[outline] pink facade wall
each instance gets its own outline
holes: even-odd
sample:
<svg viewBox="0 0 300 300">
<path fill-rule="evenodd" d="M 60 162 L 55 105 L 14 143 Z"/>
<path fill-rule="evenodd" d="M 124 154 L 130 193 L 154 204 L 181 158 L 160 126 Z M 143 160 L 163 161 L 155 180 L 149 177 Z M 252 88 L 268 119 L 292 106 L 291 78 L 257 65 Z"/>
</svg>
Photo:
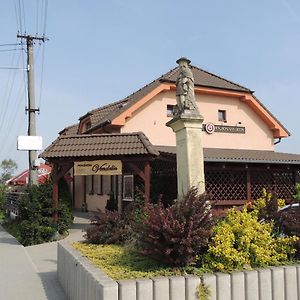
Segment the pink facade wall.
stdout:
<svg viewBox="0 0 300 300">
<path fill-rule="evenodd" d="M 204 119 L 204 123 L 212 122 L 216 125 L 239 126 L 245 127 L 246 134 L 226 133 L 218 133 L 208 134 L 204 131 L 202 135 L 203 141 L 203 146 L 206 148 L 245 149 L 260 150 L 269 150 L 274 151 L 273 133 L 255 112 L 246 104 L 237 98 L 225 97 L 201 94 L 197 94 L 196 99 L 199 109 Z M 170 128 L 164 125 L 172 118 L 167 116 L 167 105 L 176 105 L 175 91 L 167 91 L 156 96 L 143 106 L 138 109 L 131 117 L 126 120 L 121 132 L 132 132 L 143 131 L 154 145 L 164 145 L 175 146 L 175 135 Z M 218 110 L 226 110 L 227 119 L 227 123 L 218 122 Z"/>
</svg>

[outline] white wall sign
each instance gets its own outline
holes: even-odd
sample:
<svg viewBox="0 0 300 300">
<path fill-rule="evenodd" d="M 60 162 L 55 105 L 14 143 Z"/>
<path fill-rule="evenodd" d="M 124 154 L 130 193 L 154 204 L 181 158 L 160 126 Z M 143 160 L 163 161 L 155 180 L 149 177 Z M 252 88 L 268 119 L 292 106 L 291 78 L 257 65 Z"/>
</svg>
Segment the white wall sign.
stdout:
<svg viewBox="0 0 300 300">
<path fill-rule="evenodd" d="M 29 150 L 42 150 L 42 137 L 40 136 L 18 136 L 17 141 L 17 149 L 20 150 L 28 151 Z"/>
</svg>

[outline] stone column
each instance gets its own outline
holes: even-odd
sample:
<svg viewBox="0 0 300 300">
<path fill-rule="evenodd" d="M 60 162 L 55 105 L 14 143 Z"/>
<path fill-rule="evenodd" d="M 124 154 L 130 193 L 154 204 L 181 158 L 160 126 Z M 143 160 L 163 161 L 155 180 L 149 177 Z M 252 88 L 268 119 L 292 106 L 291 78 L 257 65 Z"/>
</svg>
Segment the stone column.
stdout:
<svg viewBox="0 0 300 300">
<path fill-rule="evenodd" d="M 190 67 L 190 61 L 186 58 L 180 58 L 177 62 L 179 65 L 179 74 L 176 83 L 176 98 L 177 104 L 174 110 L 174 118 L 167 123 L 166 126 L 171 127 L 176 135 L 176 146 L 177 168 L 178 199 L 180 199 L 186 195 L 190 188 L 196 187 L 201 195 L 205 190 L 204 165 L 202 139 L 202 128 L 203 118 L 200 113 L 195 100 L 194 89 L 194 80 L 192 71 Z"/>
<path fill-rule="evenodd" d="M 203 118 L 199 116 L 197 117 L 183 117 L 175 118 L 168 122 L 167 125 L 172 128 L 176 135 L 176 147 L 177 169 L 178 197 L 179 200 L 185 195 L 191 187 L 196 187 L 200 194 L 205 192 L 204 163 L 203 155 L 202 138 L 201 139 Z"/>
</svg>

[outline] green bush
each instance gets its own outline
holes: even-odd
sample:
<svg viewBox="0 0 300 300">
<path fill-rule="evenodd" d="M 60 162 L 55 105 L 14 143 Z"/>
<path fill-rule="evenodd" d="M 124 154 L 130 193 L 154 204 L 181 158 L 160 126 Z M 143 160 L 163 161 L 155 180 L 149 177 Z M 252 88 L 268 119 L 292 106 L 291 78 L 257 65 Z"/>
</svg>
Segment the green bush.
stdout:
<svg viewBox="0 0 300 300">
<path fill-rule="evenodd" d="M 0 218 L 1 220 L 3 216 L 4 218 L 4 210 L 5 194 L 7 190 L 7 189 L 6 185 L 0 183 Z"/>
<path fill-rule="evenodd" d="M 182 200 L 178 201 L 170 207 L 165 208 L 161 203 L 157 204 L 148 204 L 145 208 L 145 219 L 141 225 L 137 228 L 139 235 L 139 240 L 142 253 L 162 263 L 174 266 L 185 266 L 193 263 L 198 255 L 206 250 L 207 244 L 211 233 L 212 221 L 210 208 L 208 199 L 206 195 L 199 195 L 196 188 L 192 188 Z"/>
<path fill-rule="evenodd" d="M 24 246 L 50 241 L 57 230 L 60 234 L 64 234 L 72 222 L 73 218 L 70 208 L 70 201 L 65 192 L 59 193 L 60 196 L 59 201 L 58 212 L 59 218 L 57 228 L 54 223 L 53 216 L 54 212 L 52 194 L 52 185 L 51 181 L 44 184 L 44 185 L 28 187 L 25 192 L 20 202 L 19 207 L 20 237 L 20 241 Z"/>
<path fill-rule="evenodd" d="M 212 240 L 209 246 L 208 253 L 205 259 L 207 265 L 214 270 L 223 271 L 230 271 L 238 269 L 257 267 L 265 267 L 271 265 L 275 265 L 288 260 L 290 255 L 295 253 L 294 243 L 298 239 L 295 237 L 281 237 L 275 238 L 272 233 L 273 229 L 273 223 L 259 223 L 257 213 L 248 213 L 246 208 L 242 211 L 237 211 L 234 209 L 229 210 L 226 218 L 214 227 Z"/>
<path fill-rule="evenodd" d="M 295 194 L 293 196 L 294 201 L 299 202 L 300 202 L 300 183 L 296 183 L 295 190 Z"/>
</svg>

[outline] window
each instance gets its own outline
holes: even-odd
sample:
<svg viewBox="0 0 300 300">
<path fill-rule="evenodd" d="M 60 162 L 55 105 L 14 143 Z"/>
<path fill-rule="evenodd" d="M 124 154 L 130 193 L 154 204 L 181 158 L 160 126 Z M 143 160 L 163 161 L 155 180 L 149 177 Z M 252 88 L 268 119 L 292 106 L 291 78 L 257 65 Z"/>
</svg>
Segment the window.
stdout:
<svg viewBox="0 0 300 300">
<path fill-rule="evenodd" d="M 85 131 L 86 131 L 90 129 L 92 125 L 90 121 L 86 123 L 85 126 Z"/>
<path fill-rule="evenodd" d="M 169 105 L 168 103 L 167 108 L 167 116 L 169 117 L 173 117 L 173 110 L 175 105 Z"/>
<path fill-rule="evenodd" d="M 124 175 L 123 178 L 123 200 L 125 200 L 132 201 L 134 197 L 134 185 L 133 181 L 134 179 L 133 175 Z"/>
<path fill-rule="evenodd" d="M 85 176 L 86 192 L 86 194 L 90 194 L 90 195 L 94 194 L 94 179 L 93 177 L 95 176 L 91 175 L 87 175 L 89 176 Z"/>
<path fill-rule="evenodd" d="M 218 110 L 218 121 L 223 122 L 227 122 L 226 114 L 226 110 Z"/>
</svg>

